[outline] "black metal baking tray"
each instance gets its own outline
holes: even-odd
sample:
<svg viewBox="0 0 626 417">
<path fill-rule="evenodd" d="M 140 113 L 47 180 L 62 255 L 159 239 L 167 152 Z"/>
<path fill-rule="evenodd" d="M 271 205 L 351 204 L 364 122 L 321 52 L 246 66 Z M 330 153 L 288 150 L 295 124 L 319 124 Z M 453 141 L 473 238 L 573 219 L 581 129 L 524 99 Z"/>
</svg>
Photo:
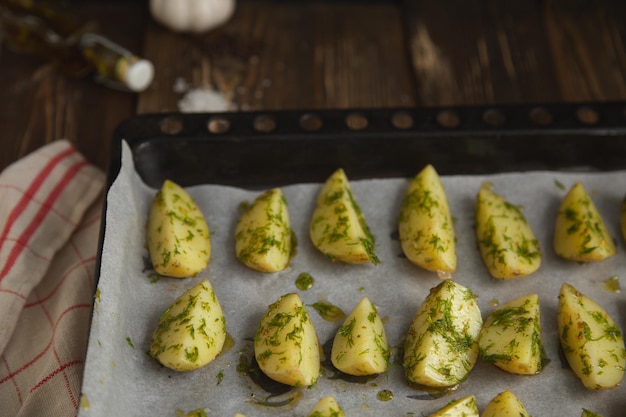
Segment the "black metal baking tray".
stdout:
<svg viewBox="0 0 626 417">
<path fill-rule="evenodd" d="M 626 103 L 579 103 L 513 106 L 448 108 L 349 109 L 345 110 L 199 114 L 152 114 L 137 116 L 122 123 L 115 133 L 108 180 L 110 186 L 120 169 L 122 139 L 130 145 L 136 170 L 147 185 L 158 188 L 164 179 L 171 179 L 184 186 L 200 184 L 219 184 L 256 188 L 307 182 L 323 182 L 336 167 L 343 167 L 350 178 L 412 177 L 427 163 L 433 164 L 440 174 L 484 174 L 534 170 L 599 171 L 626 169 Z M 103 221 L 97 271 L 100 271 L 105 222 Z M 467 274 L 475 280 L 480 274 Z M 108 279 L 126 279 L 117 275 Z M 115 259 L 118 264 L 125 265 L 124 261 Z M 617 409 L 623 404 L 615 403 Z"/>
<path fill-rule="evenodd" d="M 120 167 L 120 144 L 123 139 L 131 146 L 137 171 L 148 185 L 158 188 L 164 179 L 171 179 L 185 186 L 197 184 L 219 184 L 255 188 L 324 180 L 334 168 L 343 167 L 351 178 L 412 176 L 427 163 L 433 164 L 440 174 L 476 174 L 536 170 L 614 170 L 626 167 L 626 102 L 537 104 L 468 107 L 362 109 L 179 114 L 175 113 L 139 115 L 122 123 L 115 132 L 109 180 L 114 178 Z"/>
</svg>

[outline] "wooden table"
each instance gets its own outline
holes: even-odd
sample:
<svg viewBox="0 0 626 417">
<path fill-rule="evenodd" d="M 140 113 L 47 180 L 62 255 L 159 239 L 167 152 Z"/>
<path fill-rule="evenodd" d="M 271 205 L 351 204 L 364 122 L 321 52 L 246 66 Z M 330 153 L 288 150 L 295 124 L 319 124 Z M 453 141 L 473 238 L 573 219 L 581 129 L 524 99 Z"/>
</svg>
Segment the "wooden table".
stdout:
<svg viewBox="0 0 626 417">
<path fill-rule="evenodd" d="M 100 23 L 104 34 L 155 63 L 156 75 L 151 87 L 138 95 L 116 91 L 86 80 L 69 79 L 38 59 L 3 48 L 0 57 L 0 169 L 43 144 L 61 138 L 68 138 L 91 161 L 105 170 L 113 131 L 120 122 L 139 113 L 176 112 L 183 94 L 174 87 L 182 80 L 193 88 L 209 87 L 223 94 L 239 111 L 381 107 L 437 106 L 626 100 L 626 1 L 544 0 L 533 1 L 499 0 L 467 1 L 463 0 L 349 1 L 239 1 L 235 16 L 225 26 L 201 36 L 177 35 L 151 21 L 146 2 L 86 2 L 74 4 L 75 11 Z"/>
</svg>

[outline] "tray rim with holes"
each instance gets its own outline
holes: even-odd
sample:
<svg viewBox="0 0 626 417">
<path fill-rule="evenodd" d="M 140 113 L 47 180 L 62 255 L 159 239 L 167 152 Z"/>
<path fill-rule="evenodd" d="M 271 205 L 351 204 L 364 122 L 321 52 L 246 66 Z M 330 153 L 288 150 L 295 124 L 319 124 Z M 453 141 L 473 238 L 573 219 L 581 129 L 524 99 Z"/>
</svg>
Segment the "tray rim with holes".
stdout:
<svg viewBox="0 0 626 417">
<path fill-rule="evenodd" d="M 156 113 L 139 115 L 122 122 L 115 131 L 109 166 L 108 184 L 112 182 L 120 167 L 121 140 L 127 141 L 134 152 L 147 155 L 134 159 L 137 169 L 148 184 L 155 187 L 164 179 L 158 172 L 165 172 L 183 185 L 192 185 L 199 182 L 256 187 L 266 184 L 253 178 L 256 172 L 262 171 L 271 177 L 269 183 L 284 184 L 299 181 L 321 181 L 328 171 L 321 169 L 320 158 L 332 159 L 334 166 L 342 164 L 356 179 L 371 176 L 410 176 L 424 161 L 433 159 L 441 174 L 483 173 L 541 169 L 587 169 L 608 170 L 623 166 L 619 157 L 626 149 L 619 137 L 626 135 L 626 102 L 545 103 L 514 105 L 457 106 L 394 108 L 322 109 L 212 113 Z M 263 165 L 255 162 L 255 155 L 244 152 L 249 147 L 256 149 L 278 144 L 284 149 L 280 156 Z M 278 178 L 278 170 L 297 169 L 285 156 L 298 153 L 297 163 L 309 173 L 294 173 Z M 415 160 L 403 157 L 392 166 L 388 159 L 399 156 L 398 149 L 409 149 Z M 175 169 L 185 164 L 190 164 L 184 176 L 176 177 Z M 234 149 L 243 150 L 235 160 L 221 158 L 222 154 L 231 155 Z M 204 171 L 201 178 L 193 178 L 192 171 L 200 168 Z M 201 155 L 192 153 L 198 149 L 212 150 Z M 165 154 L 171 158 L 165 160 L 158 159 Z M 349 157 L 347 150 L 358 153 Z M 382 166 L 372 166 L 384 159 Z M 442 158 L 450 150 L 456 151 Z M 240 169 L 250 166 L 245 172 Z"/>
</svg>

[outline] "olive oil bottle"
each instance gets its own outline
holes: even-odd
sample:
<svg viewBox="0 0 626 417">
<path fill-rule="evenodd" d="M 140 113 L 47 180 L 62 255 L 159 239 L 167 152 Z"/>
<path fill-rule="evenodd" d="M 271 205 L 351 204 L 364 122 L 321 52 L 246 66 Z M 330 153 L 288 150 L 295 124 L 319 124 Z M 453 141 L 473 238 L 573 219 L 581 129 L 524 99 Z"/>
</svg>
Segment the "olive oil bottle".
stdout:
<svg viewBox="0 0 626 417">
<path fill-rule="evenodd" d="M 86 22 L 74 15 L 53 7 L 47 3 L 36 3 L 32 0 L 0 0 L 0 41 L 8 47 L 16 51 L 35 55 L 53 64 L 66 74 L 75 77 L 82 77 L 93 75 L 96 81 L 113 88 L 136 92 L 142 91 L 149 86 L 154 75 L 154 68 L 150 61 L 142 59 L 109 39 L 97 33 L 95 22 Z"/>
</svg>

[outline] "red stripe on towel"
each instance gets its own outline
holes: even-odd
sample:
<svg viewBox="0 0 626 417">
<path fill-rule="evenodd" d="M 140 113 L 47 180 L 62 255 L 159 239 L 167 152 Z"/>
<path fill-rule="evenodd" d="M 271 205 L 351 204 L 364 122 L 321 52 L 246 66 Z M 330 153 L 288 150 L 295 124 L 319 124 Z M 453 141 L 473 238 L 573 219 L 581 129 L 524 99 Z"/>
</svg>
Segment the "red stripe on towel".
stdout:
<svg viewBox="0 0 626 417">
<path fill-rule="evenodd" d="M 81 161 L 70 167 L 61 180 L 55 187 L 41 206 L 35 216 L 17 240 L 16 244 L 12 249 L 6 262 L 0 274 L 0 282 L 8 275 L 16 261 L 26 246 L 29 240 L 52 208 L 57 199 L 71 181 L 76 175 L 80 169 L 88 165 L 87 161 Z"/>
<path fill-rule="evenodd" d="M 0 248 L 1 248 L 7 237 L 10 230 L 14 224 L 43 183 L 53 169 L 66 157 L 75 153 L 76 152 L 74 148 L 68 148 L 49 160 L 47 164 L 33 180 L 27 190 L 23 194 L 19 202 L 15 206 L 11 212 L 6 222 L 1 236 L 0 237 Z"/>
</svg>

